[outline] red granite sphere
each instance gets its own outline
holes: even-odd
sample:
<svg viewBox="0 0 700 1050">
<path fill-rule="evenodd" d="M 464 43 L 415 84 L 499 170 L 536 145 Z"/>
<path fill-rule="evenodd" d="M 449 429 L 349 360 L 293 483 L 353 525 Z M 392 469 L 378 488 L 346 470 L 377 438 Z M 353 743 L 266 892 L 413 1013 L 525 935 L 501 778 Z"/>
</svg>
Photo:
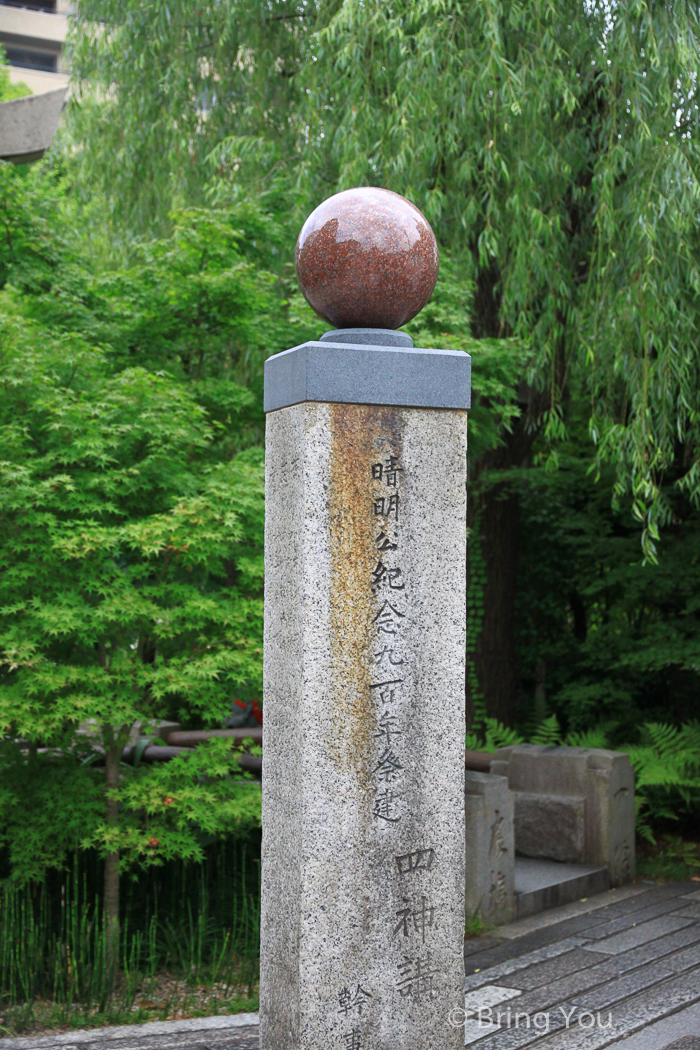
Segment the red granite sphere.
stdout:
<svg viewBox="0 0 700 1050">
<path fill-rule="evenodd" d="M 296 248 L 296 270 L 304 295 L 312 307 L 336 328 L 358 327 L 396 329 L 412 319 L 429 300 L 437 279 L 439 264 L 439 252 L 435 236 L 427 220 L 413 204 L 398 194 L 384 189 L 366 187 L 343 191 L 324 201 L 306 220 L 299 235 Z"/>
</svg>

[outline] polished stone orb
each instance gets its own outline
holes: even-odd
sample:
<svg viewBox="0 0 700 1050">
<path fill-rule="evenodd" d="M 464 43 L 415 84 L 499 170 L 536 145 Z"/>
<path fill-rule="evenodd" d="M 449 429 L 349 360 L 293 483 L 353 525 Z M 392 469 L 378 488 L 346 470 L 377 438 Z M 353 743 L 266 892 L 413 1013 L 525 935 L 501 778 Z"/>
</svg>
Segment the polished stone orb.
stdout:
<svg viewBox="0 0 700 1050">
<path fill-rule="evenodd" d="M 396 329 L 411 320 L 429 300 L 437 279 L 439 264 L 439 252 L 435 236 L 428 222 L 417 208 L 399 194 L 381 188 L 365 187 L 343 191 L 327 199 L 307 218 L 299 235 L 296 248 L 296 270 L 304 295 L 313 308 L 337 328 L 363 328 Z"/>
</svg>

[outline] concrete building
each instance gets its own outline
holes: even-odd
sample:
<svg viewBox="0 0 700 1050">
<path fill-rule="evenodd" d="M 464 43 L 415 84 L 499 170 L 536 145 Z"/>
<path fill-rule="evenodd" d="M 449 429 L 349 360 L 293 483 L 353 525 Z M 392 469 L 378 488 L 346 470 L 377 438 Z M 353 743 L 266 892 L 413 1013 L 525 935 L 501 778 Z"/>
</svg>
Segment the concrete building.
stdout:
<svg viewBox="0 0 700 1050">
<path fill-rule="evenodd" d="M 69 71 L 63 59 L 62 52 L 68 29 L 67 19 L 69 0 L 0 0 L 0 43 L 5 51 L 10 70 L 10 77 L 13 82 L 22 81 L 36 94 L 68 85 Z"/>
</svg>

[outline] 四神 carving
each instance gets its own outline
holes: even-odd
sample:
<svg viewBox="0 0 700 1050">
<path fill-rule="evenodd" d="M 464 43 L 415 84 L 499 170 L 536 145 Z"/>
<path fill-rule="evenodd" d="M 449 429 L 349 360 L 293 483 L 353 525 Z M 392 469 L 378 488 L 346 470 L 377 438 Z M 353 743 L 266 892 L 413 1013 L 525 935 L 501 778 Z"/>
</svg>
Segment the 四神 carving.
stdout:
<svg viewBox="0 0 700 1050">
<path fill-rule="evenodd" d="M 435 850 L 431 848 L 417 850 L 413 852 L 395 857 L 399 873 L 403 875 L 412 873 L 418 871 L 427 871 L 431 870 L 435 854 Z"/>
<path fill-rule="evenodd" d="M 408 898 L 403 898 L 405 907 L 396 912 L 398 922 L 393 932 L 394 936 L 402 931 L 404 937 L 410 937 L 414 932 L 420 934 L 424 944 L 425 941 L 426 930 L 432 928 L 434 923 L 435 907 L 429 904 L 426 897 L 422 895 L 420 907 L 414 909 L 411 905 Z"/>
</svg>

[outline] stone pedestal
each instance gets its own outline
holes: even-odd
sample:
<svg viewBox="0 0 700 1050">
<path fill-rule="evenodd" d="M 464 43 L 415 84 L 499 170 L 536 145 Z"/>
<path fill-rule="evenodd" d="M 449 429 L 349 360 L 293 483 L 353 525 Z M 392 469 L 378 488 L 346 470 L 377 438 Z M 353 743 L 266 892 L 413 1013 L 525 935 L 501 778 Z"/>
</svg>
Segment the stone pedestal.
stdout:
<svg viewBox="0 0 700 1050">
<path fill-rule="evenodd" d="M 515 859 L 513 813 L 513 796 L 506 777 L 467 771 L 465 777 L 466 852 L 465 857 L 466 914 L 468 918 L 478 915 L 486 922 L 499 926 L 512 921 L 515 915 L 514 867 Z"/>
<path fill-rule="evenodd" d="M 468 357 L 394 347 L 331 344 L 312 343 L 267 361 L 265 652 L 260 1047 L 270 1050 L 457 1050 L 464 1033 L 448 1024 L 449 1011 L 464 1004 L 464 694 L 466 511 L 466 408 L 468 404 Z M 324 348 L 344 368 L 324 372 Z"/>
</svg>

